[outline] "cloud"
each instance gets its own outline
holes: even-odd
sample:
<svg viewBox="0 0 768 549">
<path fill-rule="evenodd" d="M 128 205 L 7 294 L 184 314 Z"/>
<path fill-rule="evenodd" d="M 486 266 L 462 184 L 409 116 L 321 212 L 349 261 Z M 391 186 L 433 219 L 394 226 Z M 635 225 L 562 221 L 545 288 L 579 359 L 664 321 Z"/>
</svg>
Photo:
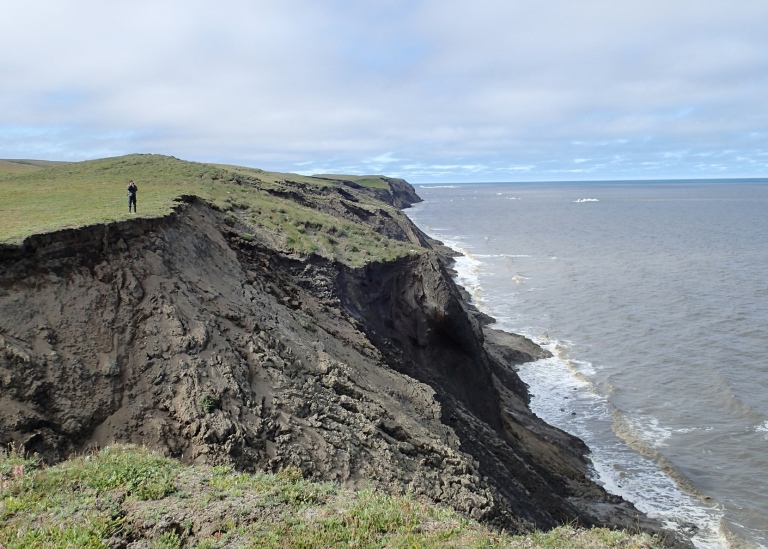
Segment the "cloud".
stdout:
<svg viewBox="0 0 768 549">
<path fill-rule="evenodd" d="M 553 174 L 584 173 L 600 178 L 707 176 L 698 155 L 734 146 L 738 152 L 711 169 L 737 176 L 766 176 L 765 156 L 768 127 L 768 37 L 764 31 L 768 5 L 760 1 L 649 1 L 629 4 L 597 0 L 558 2 L 423 0 L 376 3 L 232 0 L 216 4 L 199 1 L 143 0 L 120 6 L 86 0 L 31 0 L 6 6 L 0 24 L 0 157 L 88 158 L 133 152 L 158 152 L 194 160 L 238 163 L 283 171 L 325 166 L 355 173 L 376 169 L 422 181 L 517 177 L 551 179 Z"/>
</svg>

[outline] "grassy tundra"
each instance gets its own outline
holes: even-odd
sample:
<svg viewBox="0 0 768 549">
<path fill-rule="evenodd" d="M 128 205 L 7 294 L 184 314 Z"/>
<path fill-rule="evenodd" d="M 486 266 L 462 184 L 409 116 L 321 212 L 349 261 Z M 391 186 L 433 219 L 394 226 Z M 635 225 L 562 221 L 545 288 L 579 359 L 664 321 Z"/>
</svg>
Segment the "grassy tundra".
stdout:
<svg viewBox="0 0 768 549">
<path fill-rule="evenodd" d="M 361 548 L 524 548 L 579 549 L 604 548 L 647 549 L 659 547 L 651 537 L 603 529 L 584 530 L 565 526 L 546 533 L 513 536 L 492 532 L 445 509 L 434 507 L 406 496 L 385 496 L 368 490 L 353 492 L 332 484 L 305 481 L 298 470 L 287 469 L 275 474 L 242 474 L 227 467 L 185 466 L 140 447 L 115 446 L 47 468 L 13 450 L 0 455 L 0 543 L 4 548 L 105 547 L 136 543 L 136 547 L 212 549 L 222 547 L 284 548 L 356 547 Z"/>
</svg>

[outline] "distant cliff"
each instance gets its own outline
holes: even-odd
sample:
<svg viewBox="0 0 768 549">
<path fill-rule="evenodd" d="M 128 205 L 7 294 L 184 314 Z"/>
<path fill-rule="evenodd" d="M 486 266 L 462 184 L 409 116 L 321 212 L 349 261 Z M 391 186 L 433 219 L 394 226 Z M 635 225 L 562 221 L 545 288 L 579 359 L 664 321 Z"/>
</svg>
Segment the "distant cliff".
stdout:
<svg viewBox="0 0 768 549">
<path fill-rule="evenodd" d="M 407 182 L 387 178 L 390 189 L 374 189 L 349 181 L 322 188 L 288 180 L 259 192 L 374 230 L 382 248 L 391 241 L 413 247 L 389 259 L 372 257 L 359 266 L 319 253 L 299 253 L 281 243 L 283 236 L 249 218 L 254 208 L 233 207 L 229 212 L 191 195 L 180 201 L 174 213 L 161 218 L 123 221 L 29 237 L 23 244 L 0 248 L 0 442 L 21 445 L 54 463 L 74 452 L 118 442 L 142 443 L 186 462 L 230 463 L 244 470 L 273 470 L 298 466 L 306 477 L 422 496 L 509 531 L 549 528 L 566 522 L 651 529 L 658 528 L 630 505 L 587 479 L 586 446 L 579 440 L 541 421 L 529 411 L 526 388 L 515 372 L 514 364 L 544 356 L 544 351 L 520 336 L 489 330 L 452 280 L 449 254 L 401 215 L 371 204 L 370 197 L 401 208 L 420 200 Z M 352 229 L 344 227 L 331 231 L 336 247 Z"/>
</svg>

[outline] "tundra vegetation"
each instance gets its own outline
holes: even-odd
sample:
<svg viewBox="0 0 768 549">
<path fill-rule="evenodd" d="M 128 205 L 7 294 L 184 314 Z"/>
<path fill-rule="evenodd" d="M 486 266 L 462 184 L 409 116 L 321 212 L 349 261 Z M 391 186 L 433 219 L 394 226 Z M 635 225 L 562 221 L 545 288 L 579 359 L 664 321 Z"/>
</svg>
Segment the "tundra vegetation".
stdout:
<svg viewBox="0 0 768 549">
<path fill-rule="evenodd" d="M 449 510 L 421 502 L 406 495 L 383 495 L 367 489 L 352 491 L 331 483 L 305 481 L 297 469 L 287 468 L 275 474 L 238 472 L 227 466 L 186 466 L 138 446 L 114 446 L 76 457 L 47 468 L 14 447 L 0 454 L 0 543 L 6 549 L 66 547 L 91 548 L 133 545 L 137 547 L 210 549 L 222 547 L 287 548 L 297 547 L 420 548 L 604 548 L 649 549 L 661 546 L 648 535 L 601 529 L 584 530 L 565 525 L 551 531 L 512 536 L 492 531 Z"/>
</svg>

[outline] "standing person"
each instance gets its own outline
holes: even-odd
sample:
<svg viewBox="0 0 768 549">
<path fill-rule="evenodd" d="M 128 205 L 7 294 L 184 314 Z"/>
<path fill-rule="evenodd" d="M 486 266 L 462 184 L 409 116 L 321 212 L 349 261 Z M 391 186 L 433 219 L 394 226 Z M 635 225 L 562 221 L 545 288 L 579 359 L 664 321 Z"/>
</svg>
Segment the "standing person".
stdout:
<svg viewBox="0 0 768 549">
<path fill-rule="evenodd" d="M 131 205 L 133 205 L 133 213 L 136 213 L 136 205 L 137 201 L 136 197 L 138 188 L 134 182 L 131 179 L 127 188 L 128 194 L 128 201 L 129 213 L 131 213 Z"/>
</svg>

